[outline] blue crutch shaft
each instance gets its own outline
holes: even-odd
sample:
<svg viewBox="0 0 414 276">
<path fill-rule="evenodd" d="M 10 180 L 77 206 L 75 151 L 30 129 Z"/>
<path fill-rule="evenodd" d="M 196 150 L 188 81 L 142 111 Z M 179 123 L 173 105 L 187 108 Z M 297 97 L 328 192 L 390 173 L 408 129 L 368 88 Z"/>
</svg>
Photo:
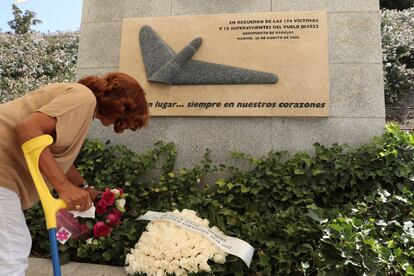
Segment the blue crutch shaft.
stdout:
<svg viewBox="0 0 414 276">
<path fill-rule="evenodd" d="M 59 256 L 57 241 L 56 234 L 56 228 L 50 228 L 48 231 L 49 233 L 50 249 L 54 276 L 61 276 L 61 272 Z"/>
</svg>

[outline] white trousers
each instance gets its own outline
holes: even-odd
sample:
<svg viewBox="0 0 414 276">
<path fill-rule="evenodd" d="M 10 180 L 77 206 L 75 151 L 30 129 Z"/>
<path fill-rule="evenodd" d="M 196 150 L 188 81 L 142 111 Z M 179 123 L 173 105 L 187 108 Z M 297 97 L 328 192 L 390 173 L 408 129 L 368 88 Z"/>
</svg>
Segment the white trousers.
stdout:
<svg viewBox="0 0 414 276">
<path fill-rule="evenodd" d="M 20 200 L 16 193 L 10 190 L 0 187 L 0 276 L 25 276 L 25 271 L 28 265 L 28 257 L 30 253 L 32 242 L 30 233 L 26 224 L 23 212 L 21 208 Z"/>
</svg>

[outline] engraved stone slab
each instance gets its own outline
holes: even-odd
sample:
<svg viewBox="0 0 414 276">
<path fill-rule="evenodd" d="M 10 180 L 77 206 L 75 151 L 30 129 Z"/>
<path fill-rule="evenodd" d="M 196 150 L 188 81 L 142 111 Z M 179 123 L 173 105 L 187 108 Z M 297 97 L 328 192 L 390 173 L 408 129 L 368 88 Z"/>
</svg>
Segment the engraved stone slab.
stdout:
<svg viewBox="0 0 414 276">
<path fill-rule="evenodd" d="M 132 75 L 141 83 L 147 94 L 152 116 L 329 116 L 329 79 L 327 13 L 322 11 L 300 12 L 246 13 L 237 14 L 203 15 L 139 18 L 130 18 L 123 21 L 119 70 Z"/>
</svg>

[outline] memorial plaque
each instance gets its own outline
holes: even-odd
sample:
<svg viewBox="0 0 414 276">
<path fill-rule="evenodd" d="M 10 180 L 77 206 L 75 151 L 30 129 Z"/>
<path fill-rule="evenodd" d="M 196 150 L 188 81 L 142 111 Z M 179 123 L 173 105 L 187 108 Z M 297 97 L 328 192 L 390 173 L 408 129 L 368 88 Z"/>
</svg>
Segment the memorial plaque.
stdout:
<svg viewBox="0 0 414 276">
<path fill-rule="evenodd" d="M 285 12 L 203 15 L 143 18 L 129 18 L 123 20 L 119 71 L 132 75 L 140 82 L 147 94 L 151 115 L 156 116 L 329 116 L 329 81 L 327 14 L 321 10 L 310 12 Z"/>
</svg>

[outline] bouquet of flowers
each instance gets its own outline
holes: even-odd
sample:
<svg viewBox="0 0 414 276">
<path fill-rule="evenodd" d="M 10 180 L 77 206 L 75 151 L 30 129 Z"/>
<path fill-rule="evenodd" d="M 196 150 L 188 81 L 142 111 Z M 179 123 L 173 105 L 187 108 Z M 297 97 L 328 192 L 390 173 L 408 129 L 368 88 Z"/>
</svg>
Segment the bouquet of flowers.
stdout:
<svg viewBox="0 0 414 276">
<path fill-rule="evenodd" d="M 97 199 L 95 203 L 96 211 L 96 216 L 94 221 L 87 220 L 88 228 L 93 229 L 93 235 L 95 238 L 109 236 L 113 228 L 120 224 L 123 213 L 125 213 L 125 207 L 127 194 L 123 192 L 122 188 L 118 188 L 112 189 L 106 188 L 104 193 L 101 194 Z"/>
<path fill-rule="evenodd" d="M 98 196 L 94 202 L 95 210 L 95 214 L 94 218 L 89 218 L 75 217 L 73 213 L 66 210 L 60 210 L 57 215 L 58 229 L 57 236 L 58 241 L 63 244 L 71 237 L 76 239 L 80 236 L 86 238 L 89 244 L 94 238 L 105 237 L 109 236 L 115 226 L 121 224 L 122 217 L 125 212 L 126 197 L 129 196 L 120 188 L 113 188 L 115 189 L 106 188 L 104 192 Z"/>
</svg>

